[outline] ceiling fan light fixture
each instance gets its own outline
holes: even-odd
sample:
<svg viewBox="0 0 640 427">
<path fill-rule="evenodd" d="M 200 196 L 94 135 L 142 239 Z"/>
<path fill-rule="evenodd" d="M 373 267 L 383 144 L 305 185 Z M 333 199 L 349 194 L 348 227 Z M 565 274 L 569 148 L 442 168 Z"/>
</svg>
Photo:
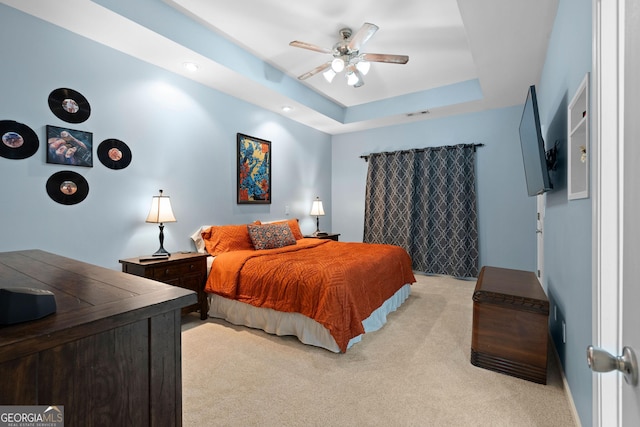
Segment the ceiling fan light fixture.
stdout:
<svg viewBox="0 0 640 427">
<path fill-rule="evenodd" d="M 323 73 L 323 75 L 325 79 L 328 83 L 331 83 L 333 79 L 336 75 L 336 72 L 332 70 L 334 69 L 329 68 L 328 70 Z"/>
<path fill-rule="evenodd" d="M 353 33 L 351 29 L 347 28 L 340 29 L 340 40 L 331 49 L 295 40 L 288 45 L 325 54 L 331 54 L 334 58 L 297 77 L 300 80 L 304 80 L 322 72 L 327 82 L 331 83 L 335 76 L 344 71 L 347 84 L 356 88 L 364 85 L 364 77 L 370 70 L 371 62 L 377 62 L 397 64 L 407 64 L 409 56 L 404 55 L 369 53 L 360 53 L 363 47 L 379 28 L 373 24 L 365 22 L 357 32 Z"/>
<path fill-rule="evenodd" d="M 345 61 L 341 58 L 336 58 L 332 61 L 331 66 L 332 69 L 335 73 L 339 73 L 344 70 L 345 66 Z"/>
<path fill-rule="evenodd" d="M 360 61 L 356 63 L 356 67 L 360 72 L 362 75 L 366 75 L 369 72 L 371 64 L 367 61 L 360 60 Z"/>
<path fill-rule="evenodd" d="M 347 84 L 350 86 L 358 87 L 357 84 L 361 81 L 356 74 L 357 73 L 352 72 L 348 72 L 346 75 L 347 80 Z"/>
</svg>

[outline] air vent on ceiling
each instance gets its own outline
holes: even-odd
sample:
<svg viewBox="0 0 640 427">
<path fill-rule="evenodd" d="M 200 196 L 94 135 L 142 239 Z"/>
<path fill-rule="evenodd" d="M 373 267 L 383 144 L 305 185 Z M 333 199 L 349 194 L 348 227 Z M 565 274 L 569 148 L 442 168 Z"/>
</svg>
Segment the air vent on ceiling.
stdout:
<svg viewBox="0 0 640 427">
<path fill-rule="evenodd" d="M 426 110 L 422 111 L 410 113 L 407 114 L 407 117 L 411 117 L 423 115 L 429 114 L 430 112 L 429 110 Z"/>
</svg>

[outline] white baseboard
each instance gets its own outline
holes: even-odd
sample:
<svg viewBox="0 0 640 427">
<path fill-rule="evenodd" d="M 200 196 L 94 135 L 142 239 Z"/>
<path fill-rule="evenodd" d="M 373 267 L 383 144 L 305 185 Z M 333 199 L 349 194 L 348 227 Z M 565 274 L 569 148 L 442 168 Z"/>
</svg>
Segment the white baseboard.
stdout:
<svg viewBox="0 0 640 427">
<path fill-rule="evenodd" d="M 573 418 L 577 427 L 582 427 L 582 425 L 575 405 L 569 385 L 566 378 L 562 364 L 560 360 L 559 355 L 555 346 L 553 339 L 549 336 L 549 341 L 561 376 L 565 392 Z"/>
</svg>

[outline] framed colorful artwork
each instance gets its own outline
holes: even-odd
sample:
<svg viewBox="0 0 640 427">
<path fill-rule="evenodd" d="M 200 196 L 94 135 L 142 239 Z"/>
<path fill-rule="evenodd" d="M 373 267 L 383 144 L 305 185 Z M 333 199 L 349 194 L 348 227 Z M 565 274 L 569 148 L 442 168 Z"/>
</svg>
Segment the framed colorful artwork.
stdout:
<svg viewBox="0 0 640 427">
<path fill-rule="evenodd" d="M 93 167 L 92 142 L 92 133 L 88 132 L 48 125 L 46 126 L 47 138 L 47 155 L 46 159 L 47 163 L 77 166 Z"/>
<path fill-rule="evenodd" d="M 237 204 L 271 204 L 271 142 L 239 133 L 237 135 Z"/>
</svg>

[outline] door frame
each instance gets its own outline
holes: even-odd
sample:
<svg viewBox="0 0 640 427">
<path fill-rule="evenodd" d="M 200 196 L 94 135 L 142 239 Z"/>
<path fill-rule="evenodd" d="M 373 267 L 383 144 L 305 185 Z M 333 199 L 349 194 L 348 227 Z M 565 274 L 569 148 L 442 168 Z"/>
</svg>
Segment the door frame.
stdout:
<svg viewBox="0 0 640 427">
<path fill-rule="evenodd" d="M 592 342 L 596 346 L 621 354 L 622 310 L 622 207 L 622 199 L 623 109 L 624 59 L 624 0 L 593 0 L 592 6 L 593 20 L 593 87 L 591 131 L 592 139 L 592 151 L 594 155 L 590 156 L 594 188 L 592 200 L 592 284 L 593 291 Z M 593 374 L 593 426 L 619 426 L 622 422 L 622 375 L 609 375 Z"/>
</svg>

